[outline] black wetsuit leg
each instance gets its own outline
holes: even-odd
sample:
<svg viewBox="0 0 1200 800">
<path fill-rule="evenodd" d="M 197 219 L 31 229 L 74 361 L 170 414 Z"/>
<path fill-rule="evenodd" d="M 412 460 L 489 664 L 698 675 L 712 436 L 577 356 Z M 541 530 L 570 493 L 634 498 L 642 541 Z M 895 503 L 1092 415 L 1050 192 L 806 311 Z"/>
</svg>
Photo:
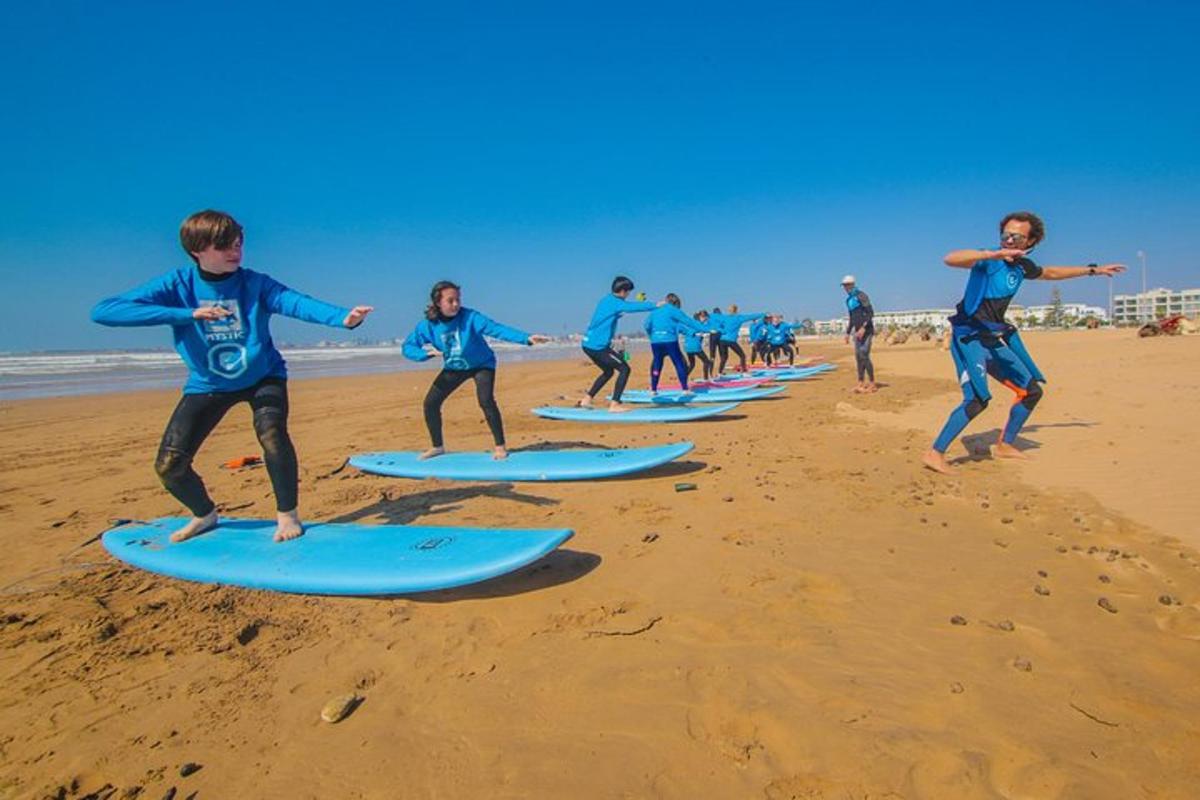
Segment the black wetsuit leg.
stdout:
<svg viewBox="0 0 1200 800">
<path fill-rule="evenodd" d="M 613 393 L 613 402 L 619 402 L 623 393 L 631 371 L 629 366 L 621 356 L 610 347 L 603 350 L 583 349 L 592 361 L 601 369 L 601 373 L 596 379 L 588 392 L 589 396 L 595 397 L 615 372 L 617 377 Z"/>
</svg>

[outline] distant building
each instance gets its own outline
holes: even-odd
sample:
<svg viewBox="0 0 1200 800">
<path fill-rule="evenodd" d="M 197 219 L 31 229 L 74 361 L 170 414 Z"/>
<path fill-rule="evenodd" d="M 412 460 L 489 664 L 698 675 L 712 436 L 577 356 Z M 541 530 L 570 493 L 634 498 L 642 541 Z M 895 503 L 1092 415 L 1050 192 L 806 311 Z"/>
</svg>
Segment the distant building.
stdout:
<svg viewBox="0 0 1200 800">
<path fill-rule="evenodd" d="M 848 325 L 848 318 L 843 317 L 829 320 L 814 320 L 814 330 L 817 335 L 844 334 Z"/>
<path fill-rule="evenodd" d="M 1023 307 L 1010 306 L 1010 316 L 1015 323 L 1020 324 L 1032 318 L 1036 318 L 1042 325 L 1051 321 L 1055 312 L 1052 304 Z M 1109 317 L 1107 311 L 1101 307 L 1078 303 L 1061 303 L 1061 310 L 1064 318 L 1072 317 L 1078 320 L 1083 320 L 1090 316 L 1107 323 Z"/>
<path fill-rule="evenodd" d="M 896 311 L 877 311 L 874 316 L 874 323 L 877 328 L 890 326 L 899 327 L 911 327 L 921 325 L 929 325 L 938 329 L 945 328 L 948 324 L 947 318 L 956 312 L 951 308 L 939 308 L 935 309 L 927 309 Z"/>
<path fill-rule="evenodd" d="M 1129 295 L 1116 295 L 1113 300 L 1113 319 L 1116 324 L 1138 324 L 1176 314 L 1191 316 L 1200 315 L 1200 288 L 1177 290 L 1157 288 L 1145 292 Z"/>
</svg>

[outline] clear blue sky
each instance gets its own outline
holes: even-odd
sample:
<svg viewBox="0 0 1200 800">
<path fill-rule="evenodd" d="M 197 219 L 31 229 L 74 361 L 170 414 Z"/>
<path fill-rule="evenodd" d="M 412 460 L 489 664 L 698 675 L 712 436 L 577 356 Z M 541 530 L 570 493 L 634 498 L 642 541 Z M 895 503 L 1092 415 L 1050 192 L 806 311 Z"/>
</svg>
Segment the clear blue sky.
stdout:
<svg viewBox="0 0 1200 800">
<path fill-rule="evenodd" d="M 1044 263 L 1135 262 L 1138 248 L 1149 253 L 1151 285 L 1200 286 L 1197 223 L 1200 217 L 1200 12 L 1196 3 L 974 4 L 777 3 L 282 4 L 38 2 L 7 5 L 1 38 L 0 139 L 0 350 L 166 345 L 167 330 L 104 330 L 86 320 L 93 301 L 187 262 L 177 243 L 177 225 L 189 212 L 211 206 L 232 212 L 247 227 L 246 264 L 326 300 L 379 307 L 363 334 L 381 338 L 407 333 L 421 311 L 429 284 L 445 276 L 465 284 L 465 302 L 504 322 L 554 334 L 581 329 L 615 273 L 627 273 L 653 297 L 674 290 L 689 308 L 719 304 L 827 319 L 841 313 L 840 275 L 853 270 L 881 309 L 953 304 L 965 276 L 940 265 L 944 251 L 994 242 L 996 220 L 1007 210 L 1030 207 L 1046 217 L 1050 236 L 1037 255 Z M 1096 279 L 1060 284 L 1067 300 L 1105 301 L 1106 283 Z M 277 336 L 310 341 L 339 333 L 285 322 Z M 1029 284 L 1017 302 L 1045 302 L 1051 285 Z M 1118 293 L 1140 286 L 1137 270 L 1117 281 Z"/>
</svg>

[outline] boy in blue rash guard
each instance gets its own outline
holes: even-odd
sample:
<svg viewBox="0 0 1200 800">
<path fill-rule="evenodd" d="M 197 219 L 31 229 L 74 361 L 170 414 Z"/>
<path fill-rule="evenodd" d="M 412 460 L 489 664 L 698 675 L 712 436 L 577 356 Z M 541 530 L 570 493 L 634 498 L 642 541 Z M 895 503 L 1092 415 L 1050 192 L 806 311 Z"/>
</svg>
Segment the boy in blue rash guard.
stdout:
<svg viewBox="0 0 1200 800">
<path fill-rule="evenodd" d="M 424 361 L 432 357 L 430 350 L 443 354 L 444 367 L 435 378 L 424 400 L 424 416 L 431 440 L 431 448 L 421 455 L 422 460 L 444 454 L 441 408 L 446 399 L 469 378 L 474 380 L 478 401 L 494 439 L 494 458 L 500 460 L 507 457 L 502 418 L 494 397 L 496 357 L 484 336 L 520 344 L 531 345 L 549 341 L 549 337 L 529 334 L 517 329 L 502 325 L 472 309 L 461 306 L 461 288 L 450 281 L 440 281 L 431 290 L 431 303 L 426 310 L 426 319 L 419 323 L 402 345 L 402 353 L 413 361 Z"/>
<path fill-rule="evenodd" d="M 582 343 L 583 352 L 600 368 L 601 372 L 585 395 L 577 404 L 581 407 L 592 407 L 593 398 L 616 372 L 617 376 L 609 411 L 616 412 L 628 411 L 629 407 L 620 403 L 631 370 L 623 357 L 610 347 L 620 317 L 627 313 L 651 311 L 660 305 L 652 302 L 627 300 L 635 285 L 628 277 L 619 276 L 612 282 L 611 293 L 599 301 L 594 312 Z"/>
<path fill-rule="evenodd" d="M 875 331 L 873 324 L 874 312 L 868 295 L 856 286 L 855 276 L 847 274 L 843 279 L 841 284 L 846 293 L 846 304 L 849 316 L 845 339 L 848 344 L 853 335 L 857 371 L 858 383 L 853 392 L 858 393 L 874 393 L 879 389 L 875 382 L 873 364 L 870 357 L 871 346 Z"/>
<path fill-rule="evenodd" d="M 738 372 L 745 372 L 747 368 L 746 355 L 737 341 L 742 323 L 763 318 L 766 314 L 738 314 L 738 305 L 729 305 L 728 313 L 721 316 L 719 337 L 720 361 L 717 373 L 724 373 L 730 350 L 738 355 L 740 362 Z"/>
<path fill-rule="evenodd" d="M 679 346 L 678 339 L 680 334 L 687 336 L 705 333 L 704 327 L 680 311 L 681 299 L 673 293 L 668 293 L 663 304 L 649 314 L 644 324 L 644 328 L 650 340 L 653 357 L 651 368 L 651 392 L 656 394 L 664 359 L 669 357 L 674 365 L 682 391 L 688 392 L 688 369 Z"/>
<path fill-rule="evenodd" d="M 703 310 L 694 313 L 693 318 L 699 323 L 700 331 L 685 334 L 685 340 L 684 351 L 687 357 L 687 371 L 689 376 L 694 369 L 696 360 L 699 359 L 703 365 L 703 379 L 708 381 L 711 377 L 712 361 L 705 352 L 705 344 L 704 337 L 709 335 L 709 315 L 707 311 Z"/>
<path fill-rule="evenodd" d="M 1126 268 L 1121 264 L 1040 267 L 1027 257 L 1029 252 L 1045 238 L 1044 222 L 1032 212 L 1009 213 L 1000 222 L 1001 246 L 998 250 L 954 250 L 943 259 L 948 266 L 970 270 L 966 290 L 951 321 L 951 353 L 963 395 L 963 403 L 953 411 L 931 449 L 921 458 L 925 466 L 944 475 L 953 472 L 944 453 L 969 422 L 985 408 L 991 397 L 986 378 L 990 375 L 1017 393 L 1001 438 L 992 453 L 998 457 L 1024 458 L 1013 442 L 1043 394 L 1040 384 L 1046 381 L 1026 350 L 1016 329 L 1005 321 L 1004 313 L 1025 279 L 1061 280 L 1092 275 L 1114 276 Z"/>
<path fill-rule="evenodd" d="M 302 536 L 303 526 L 298 514 L 298 467 L 294 448 L 287 431 L 288 403 L 285 362 L 273 343 L 269 328 L 270 315 L 278 314 L 333 327 L 356 328 L 373 309 L 368 306 L 344 307 L 327 304 L 292 290 L 264 274 L 242 268 L 243 229 L 229 214 L 208 210 L 191 215 L 181 226 L 180 241 L 196 267 L 175 270 L 123 294 L 102 300 L 91 310 L 92 321 L 109 326 L 171 325 L 176 350 L 190 370 L 183 394 L 168 423 L 154 465 L 163 486 L 192 513 L 193 519 L 170 537 L 176 543 L 208 531 L 218 524 L 218 512 L 191 463 L 206 438 L 233 406 L 246 401 L 252 409 L 253 422 L 276 499 L 278 525 L 273 539 L 281 541 Z"/>
</svg>

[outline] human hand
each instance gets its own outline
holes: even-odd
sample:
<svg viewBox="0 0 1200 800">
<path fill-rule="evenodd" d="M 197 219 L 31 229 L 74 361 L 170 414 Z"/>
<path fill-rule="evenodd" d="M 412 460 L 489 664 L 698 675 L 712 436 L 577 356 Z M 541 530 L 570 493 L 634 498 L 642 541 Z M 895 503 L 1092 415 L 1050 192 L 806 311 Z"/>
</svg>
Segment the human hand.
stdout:
<svg viewBox="0 0 1200 800">
<path fill-rule="evenodd" d="M 350 312 L 343 321 L 343 326 L 347 328 L 353 328 L 361 324 L 368 314 L 374 310 L 372 306 L 356 306 Z"/>
<path fill-rule="evenodd" d="M 230 310 L 222 306 L 213 305 L 201 307 L 194 310 L 192 316 L 195 320 L 210 321 L 220 320 L 233 314 Z"/>
<path fill-rule="evenodd" d="M 1105 264 L 1094 268 L 1097 275 L 1102 275 L 1112 277 L 1122 272 L 1126 271 L 1126 266 L 1122 264 Z"/>
<path fill-rule="evenodd" d="M 847 333 L 844 337 L 844 341 L 845 345 L 850 343 L 850 337 Z"/>
<path fill-rule="evenodd" d="M 1014 248 L 1002 248 L 997 250 L 988 251 L 988 257 L 993 259 L 998 258 L 1010 263 L 1015 259 L 1026 255 L 1027 251 L 1022 249 Z"/>
<path fill-rule="evenodd" d="M 552 337 L 546 335 L 534 334 L 529 337 L 528 342 L 529 345 L 535 345 L 547 343 L 552 341 Z"/>
</svg>

